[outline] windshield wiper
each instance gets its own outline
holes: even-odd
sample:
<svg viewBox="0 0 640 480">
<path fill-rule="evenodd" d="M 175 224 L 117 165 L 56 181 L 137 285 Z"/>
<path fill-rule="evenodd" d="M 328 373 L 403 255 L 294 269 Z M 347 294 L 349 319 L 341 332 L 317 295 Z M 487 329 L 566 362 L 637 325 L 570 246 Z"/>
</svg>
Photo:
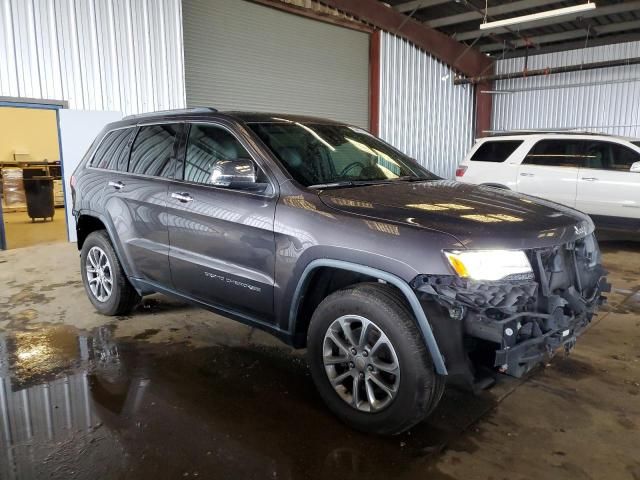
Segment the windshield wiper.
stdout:
<svg viewBox="0 0 640 480">
<path fill-rule="evenodd" d="M 341 182 L 334 182 L 321 184 L 317 184 L 309 186 L 308 188 L 315 189 L 322 189 L 341 188 L 353 186 L 355 186 L 354 182 L 350 181 L 343 181 Z"/>
<path fill-rule="evenodd" d="M 317 184 L 309 186 L 308 188 L 315 189 L 322 189 L 341 188 L 356 187 L 373 185 L 381 183 L 388 183 L 384 180 L 352 180 L 350 181 L 346 181 L 332 182 L 321 184 Z"/>
<path fill-rule="evenodd" d="M 422 177 L 415 175 L 408 175 L 404 176 L 400 176 L 392 180 L 395 181 L 406 181 L 410 182 L 425 181 L 433 180 L 433 179 Z"/>
<path fill-rule="evenodd" d="M 380 184 L 389 184 L 398 181 L 406 181 L 410 182 L 423 181 L 428 181 L 433 179 L 421 177 L 414 175 L 408 175 L 390 179 L 381 179 L 359 180 L 342 181 L 311 185 L 309 188 L 314 189 L 321 189 L 342 188 L 364 186 Z"/>
</svg>

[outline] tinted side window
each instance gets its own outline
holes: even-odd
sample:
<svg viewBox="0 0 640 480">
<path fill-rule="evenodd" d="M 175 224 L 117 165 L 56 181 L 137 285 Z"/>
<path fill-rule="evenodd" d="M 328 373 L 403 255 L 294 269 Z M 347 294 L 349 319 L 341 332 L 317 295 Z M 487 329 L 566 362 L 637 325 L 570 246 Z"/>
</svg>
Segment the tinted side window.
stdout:
<svg viewBox="0 0 640 480">
<path fill-rule="evenodd" d="M 586 168 L 612 170 L 629 172 L 631 165 L 635 162 L 640 161 L 640 154 L 623 145 L 606 142 L 593 142 L 588 145 L 586 153 Z"/>
<path fill-rule="evenodd" d="M 174 148 L 174 144 L 180 124 L 163 124 L 157 125 L 144 126 L 140 128 L 132 146 L 129 164 L 129 172 L 151 176 L 156 176 L 169 178 L 173 178 L 175 169 L 176 159 Z"/>
<path fill-rule="evenodd" d="M 496 162 L 503 162 L 524 142 L 519 140 L 499 141 L 486 141 L 476 150 L 471 158 L 471 161 Z"/>
<path fill-rule="evenodd" d="M 640 161 L 640 154 L 637 152 L 629 148 L 619 144 L 612 144 L 612 159 L 609 168 L 614 170 L 629 171 L 633 163 Z"/>
<path fill-rule="evenodd" d="M 114 170 L 126 171 L 127 167 L 128 152 L 127 145 L 133 130 L 130 128 L 125 128 L 108 133 L 98 148 L 91 162 L 90 166 L 100 168 Z"/>
<path fill-rule="evenodd" d="M 545 166 L 578 167 L 584 163 L 584 142 L 567 139 L 555 139 L 553 140 L 542 140 L 535 144 L 524 160 L 522 164 L 528 164 Z"/>
<path fill-rule="evenodd" d="M 244 159 L 251 160 L 251 156 L 233 134 L 223 128 L 212 125 L 198 124 L 192 124 L 189 131 L 184 170 L 184 181 L 203 184 L 210 184 L 214 165 L 218 162 L 232 160 Z M 256 181 L 256 190 L 264 193 L 269 191 L 270 184 L 264 173 L 254 164 L 257 176 Z"/>
</svg>

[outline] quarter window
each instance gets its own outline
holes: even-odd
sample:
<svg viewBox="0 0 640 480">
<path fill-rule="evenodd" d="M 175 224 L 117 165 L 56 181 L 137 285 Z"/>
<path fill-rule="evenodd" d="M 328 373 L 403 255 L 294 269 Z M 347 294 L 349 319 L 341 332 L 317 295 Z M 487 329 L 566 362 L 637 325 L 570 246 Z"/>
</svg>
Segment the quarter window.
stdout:
<svg viewBox="0 0 640 480">
<path fill-rule="evenodd" d="M 90 164 L 91 167 L 113 170 L 126 171 L 127 167 L 128 151 L 128 143 L 133 130 L 130 127 L 109 132 L 99 146 Z"/>
<path fill-rule="evenodd" d="M 565 139 L 556 139 L 552 140 L 542 140 L 535 144 L 529 153 L 524 159 L 523 164 L 546 166 L 565 167 L 581 167 L 584 163 L 584 142 Z"/>
<path fill-rule="evenodd" d="M 169 178 L 173 178 L 175 169 L 176 159 L 174 151 L 174 143 L 179 128 L 179 124 L 162 124 L 156 125 L 144 126 L 140 128 L 132 147 L 129 165 L 129 172 L 139 174 Z"/>
<path fill-rule="evenodd" d="M 519 140 L 503 140 L 497 141 L 486 141 L 475 151 L 470 160 L 472 161 L 493 162 L 500 163 L 498 162 L 503 162 L 513 154 L 513 152 L 524 142 Z"/>
</svg>

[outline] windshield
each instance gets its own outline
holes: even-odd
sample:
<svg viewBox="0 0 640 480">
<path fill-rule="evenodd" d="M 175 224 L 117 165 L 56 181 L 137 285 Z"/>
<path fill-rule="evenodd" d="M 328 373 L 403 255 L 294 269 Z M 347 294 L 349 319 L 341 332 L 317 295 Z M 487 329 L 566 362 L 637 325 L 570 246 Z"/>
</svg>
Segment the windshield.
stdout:
<svg viewBox="0 0 640 480">
<path fill-rule="evenodd" d="M 250 123 L 249 126 L 274 153 L 292 176 L 304 186 L 313 187 L 352 184 L 385 181 L 420 180 L 430 180 L 438 178 L 412 160 L 362 129 L 341 125 L 288 122 L 286 123 Z"/>
</svg>

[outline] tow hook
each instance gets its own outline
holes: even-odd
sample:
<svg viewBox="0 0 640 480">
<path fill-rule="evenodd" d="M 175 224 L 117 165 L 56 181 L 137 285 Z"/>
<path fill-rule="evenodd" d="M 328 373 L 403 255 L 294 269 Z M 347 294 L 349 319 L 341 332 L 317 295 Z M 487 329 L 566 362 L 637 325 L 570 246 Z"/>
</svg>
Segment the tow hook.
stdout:
<svg viewBox="0 0 640 480">
<path fill-rule="evenodd" d="M 576 344 L 576 339 L 575 337 L 571 339 L 564 343 L 564 347 L 565 353 L 567 356 L 575 346 Z"/>
</svg>

